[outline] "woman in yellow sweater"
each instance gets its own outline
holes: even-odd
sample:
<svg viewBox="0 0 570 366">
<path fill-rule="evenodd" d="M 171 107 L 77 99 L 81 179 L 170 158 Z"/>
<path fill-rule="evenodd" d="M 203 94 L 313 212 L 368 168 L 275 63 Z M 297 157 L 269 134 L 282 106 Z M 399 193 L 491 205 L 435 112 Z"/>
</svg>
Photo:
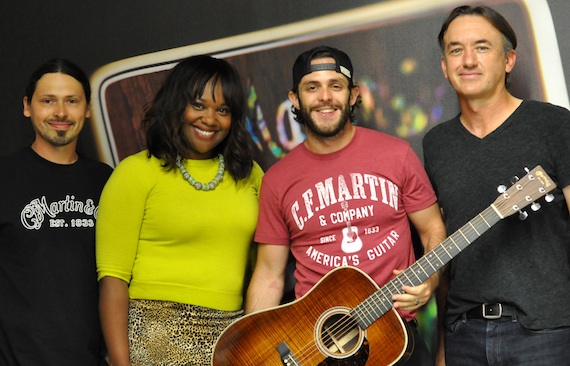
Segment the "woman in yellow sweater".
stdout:
<svg viewBox="0 0 570 366">
<path fill-rule="evenodd" d="M 182 60 L 170 73 L 148 109 L 142 122 L 148 149 L 128 157 L 117 166 L 102 193 L 96 229 L 96 246 L 98 277 L 100 284 L 100 307 L 102 326 L 111 365 L 201 365 L 210 363 L 213 344 L 223 329 L 242 314 L 242 296 L 246 265 L 258 215 L 258 194 L 263 171 L 253 159 L 253 148 L 245 124 L 245 100 L 239 75 L 227 61 L 201 55 Z"/>
</svg>

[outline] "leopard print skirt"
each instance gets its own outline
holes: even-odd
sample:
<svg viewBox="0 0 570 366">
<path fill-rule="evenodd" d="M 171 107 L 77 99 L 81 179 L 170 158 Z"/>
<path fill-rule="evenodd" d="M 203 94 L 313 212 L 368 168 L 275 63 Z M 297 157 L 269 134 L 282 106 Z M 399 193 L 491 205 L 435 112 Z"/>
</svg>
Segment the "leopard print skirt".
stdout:
<svg viewBox="0 0 570 366">
<path fill-rule="evenodd" d="M 238 318 L 243 315 L 243 311 L 221 311 L 193 305 L 164 301 L 130 299 L 129 304 L 129 315 L 128 328 L 130 348 L 130 361 L 132 366 L 166 366 L 211 365 L 214 342 L 225 328 Z"/>
</svg>

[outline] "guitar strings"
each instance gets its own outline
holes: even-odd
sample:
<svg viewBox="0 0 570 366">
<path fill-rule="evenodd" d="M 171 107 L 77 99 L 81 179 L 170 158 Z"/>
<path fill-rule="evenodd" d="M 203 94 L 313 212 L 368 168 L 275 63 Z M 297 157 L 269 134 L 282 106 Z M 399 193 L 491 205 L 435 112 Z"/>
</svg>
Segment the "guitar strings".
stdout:
<svg viewBox="0 0 570 366">
<path fill-rule="evenodd" d="M 331 349 L 335 344 L 333 337 L 333 334 L 337 339 L 341 339 L 347 335 L 348 335 L 351 330 L 356 329 L 360 336 L 360 329 L 355 319 L 351 317 L 348 313 L 344 314 L 340 314 L 342 319 L 336 321 L 329 327 L 327 332 L 320 332 L 323 346 L 330 351 L 332 357 L 335 358 L 334 353 Z M 300 361 L 304 361 L 308 360 L 315 356 L 315 354 L 322 355 L 315 342 L 313 343 L 307 344 L 299 349 L 298 356 L 295 357 Z M 353 352 L 356 347 L 352 346 L 349 352 L 345 352 L 339 349 L 340 353 L 344 358 L 347 353 L 353 353 Z"/>
<path fill-rule="evenodd" d="M 432 268 L 434 273 L 438 270 L 423 256 L 406 270 L 389 282 L 352 310 L 353 314 L 368 320 L 369 325 L 378 319 L 392 308 L 392 304 L 391 295 L 402 292 L 398 288 L 396 281 L 403 285 L 407 283 L 401 279 L 405 277 L 409 284 L 415 285 L 414 276 L 421 283 L 430 276 L 422 266 L 422 262 L 426 262 Z M 487 219 L 483 218 L 485 211 L 481 215 L 473 220 L 455 233 L 446 240 L 429 252 L 435 256 L 443 265 L 445 263 L 440 259 L 445 256 L 451 258 L 457 254 L 450 254 L 454 252 L 459 253 L 462 249 L 457 243 L 460 239 L 470 244 L 475 239 L 483 232 L 487 230 L 490 226 Z M 347 313 L 342 315 L 340 319 L 332 324 L 326 331 L 320 333 L 323 346 L 330 351 L 330 356 L 335 357 L 331 349 L 335 344 L 332 335 L 338 338 L 342 338 L 348 334 L 352 329 L 358 329 L 360 338 L 361 329 L 354 317 Z M 300 361 L 308 360 L 317 354 L 321 355 L 321 351 L 314 344 L 307 344 L 299 349 L 296 358 Z M 354 351 L 356 347 L 351 347 L 348 353 L 339 349 L 340 355 L 345 355 Z M 425 279 L 419 276 L 415 269 L 417 267 L 422 270 Z M 379 305 L 384 310 L 378 313 L 376 309 Z M 454 245 L 445 248 L 446 241 Z M 487 208 L 488 213 L 494 213 L 493 209 Z M 468 238 L 473 238 L 470 242 Z M 359 341 L 357 345 L 362 344 Z M 394 288 L 390 291 L 390 287 Z"/>
<path fill-rule="evenodd" d="M 357 315 L 359 312 L 358 308 L 362 308 L 368 310 L 368 314 L 372 313 L 376 316 L 370 324 L 388 311 L 391 306 L 386 306 L 385 302 L 391 302 L 391 296 L 395 293 L 402 293 L 394 282 L 399 281 L 401 285 L 407 284 L 418 285 L 430 277 L 446 263 L 450 260 L 501 219 L 491 205 L 489 207 L 425 255 L 371 296 L 370 301 L 366 300 L 366 302 L 373 302 L 377 305 L 379 299 L 384 305 L 384 312 L 378 316 L 378 315 L 372 306 L 359 306 L 354 311 Z M 496 201 L 495 206 L 499 211 L 503 211 L 502 207 L 508 205 L 509 196 L 505 195 L 503 200 Z M 439 268 L 435 268 L 430 260 L 433 254 L 440 263 Z M 428 273 L 425 268 L 426 263 L 433 269 L 432 274 Z M 465 240 L 468 243 L 462 247 L 457 243 Z M 424 277 L 419 277 L 423 274 L 413 268 L 419 267 L 423 273 Z M 420 281 L 418 282 L 413 281 L 410 277 L 415 277 Z M 408 283 L 403 282 L 401 277 L 406 277 Z M 511 208 L 507 206 L 507 210 L 503 213 L 506 215 Z M 441 260 L 444 256 L 448 257 L 447 261 Z M 390 286 L 394 287 L 392 291 L 388 290 Z M 360 311 L 361 316 L 365 311 Z"/>
<path fill-rule="evenodd" d="M 355 329 L 358 331 L 358 337 L 360 341 L 355 343 L 347 353 L 337 346 L 337 348 L 341 354 L 353 353 L 359 349 L 364 338 L 359 323 L 354 317 L 355 315 L 370 322 L 369 326 L 393 307 L 386 305 L 391 302 L 391 295 L 401 292 L 395 282 L 399 282 L 401 286 L 405 284 L 416 285 L 423 282 L 470 244 L 502 218 L 494 218 L 490 214 L 498 215 L 490 205 L 481 213 L 438 245 L 408 268 L 371 295 L 349 313 L 341 314 L 341 318 L 330 326 L 326 332 L 320 332 L 323 345 L 329 351 L 331 357 L 335 358 L 332 349 L 335 344 L 335 339 L 342 339 Z M 321 352 L 315 343 L 305 345 L 299 349 L 295 358 L 300 361 L 308 360 Z M 505 200 L 500 200 L 493 205 L 499 210 L 508 203 L 508 196 L 504 195 Z M 439 268 L 433 267 L 432 254 L 439 262 Z M 385 309 L 379 314 L 376 310 L 379 305 Z M 457 242 L 468 242 L 462 248 Z M 431 274 L 426 271 L 431 266 Z M 419 282 L 413 281 L 414 276 Z M 388 289 L 393 286 L 392 292 Z M 408 282 L 403 281 L 404 276 Z M 417 272 L 415 267 L 420 267 Z M 426 263 L 429 267 L 423 267 Z"/>
<path fill-rule="evenodd" d="M 463 233 L 455 233 L 455 241 L 453 236 L 445 240 L 403 272 L 397 276 L 375 293 L 360 306 L 354 309 L 354 313 L 367 318 L 366 314 L 374 313 L 375 317 L 374 321 L 386 312 L 391 309 L 392 305 L 391 296 L 396 293 L 402 293 L 401 286 L 406 285 L 417 285 L 423 282 L 441 268 L 446 262 L 441 258 L 448 257 L 450 260 L 454 255 L 450 253 L 462 251 L 460 247 L 457 243 L 459 241 L 457 236 L 472 238 L 471 242 L 490 227 L 487 219 L 483 218 L 484 212 L 473 220 L 467 225 L 461 229 Z M 379 307 L 380 302 L 383 312 L 379 315 L 374 309 Z M 439 261 L 440 265 L 434 265 L 434 260 Z M 430 267 L 433 273 L 427 273 Z M 446 248 L 447 243 L 452 244 Z M 487 214 L 494 211 L 488 210 Z M 399 286 L 395 283 L 399 281 Z M 370 301 L 374 304 L 369 305 Z"/>
</svg>

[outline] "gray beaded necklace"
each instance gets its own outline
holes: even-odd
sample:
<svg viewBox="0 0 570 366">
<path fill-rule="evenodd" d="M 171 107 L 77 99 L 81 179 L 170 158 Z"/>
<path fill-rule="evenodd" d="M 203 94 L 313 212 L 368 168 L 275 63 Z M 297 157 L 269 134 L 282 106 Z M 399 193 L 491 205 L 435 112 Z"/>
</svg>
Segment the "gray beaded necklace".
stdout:
<svg viewBox="0 0 570 366">
<path fill-rule="evenodd" d="M 181 156 L 177 156 L 176 165 L 186 181 L 197 190 L 201 191 L 205 191 L 214 190 L 218 184 L 222 181 L 225 169 L 224 158 L 222 154 L 218 154 L 219 162 L 217 174 L 211 182 L 204 184 L 195 180 L 186 169 L 183 164 Z"/>
</svg>

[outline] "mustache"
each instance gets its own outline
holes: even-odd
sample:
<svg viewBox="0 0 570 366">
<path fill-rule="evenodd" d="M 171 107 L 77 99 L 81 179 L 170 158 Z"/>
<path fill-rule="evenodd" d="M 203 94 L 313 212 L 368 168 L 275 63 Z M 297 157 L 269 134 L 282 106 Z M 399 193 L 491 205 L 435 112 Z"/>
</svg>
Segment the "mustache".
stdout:
<svg viewBox="0 0 570 366">
<path fill-rule="evenodd" d="M 310 109 L 313 110 L 321 108 L 326 108 L 343 109 L 343 105 L 339 103 L 331 102 L 327 103 L 320 103 L 316 105 L 311 106 Z"/>
</svg>

